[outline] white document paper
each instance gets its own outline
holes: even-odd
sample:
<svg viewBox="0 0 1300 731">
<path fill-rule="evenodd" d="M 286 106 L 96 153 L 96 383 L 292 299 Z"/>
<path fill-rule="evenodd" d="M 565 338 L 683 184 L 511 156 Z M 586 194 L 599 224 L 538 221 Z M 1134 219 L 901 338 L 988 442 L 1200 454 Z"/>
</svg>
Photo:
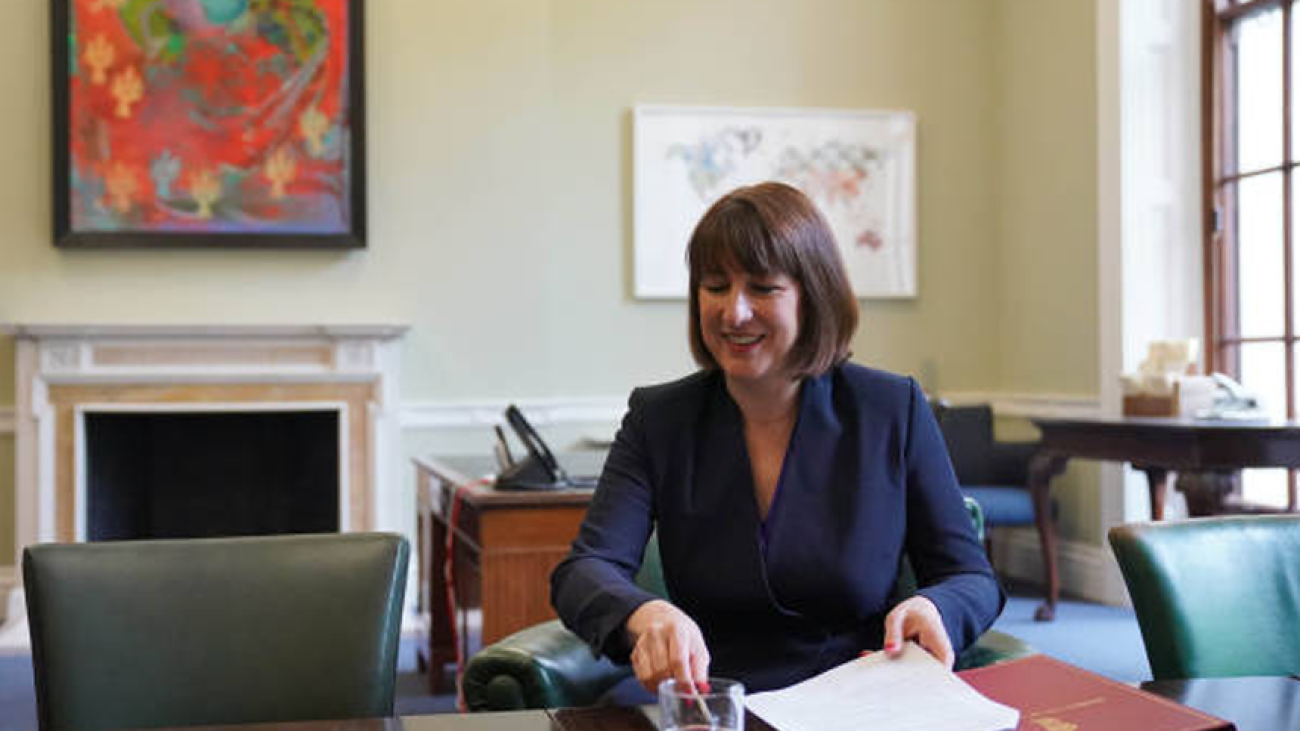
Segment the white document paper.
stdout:
<svg viewBox="0 0 1300 731">
<path fill-rule="evenodd" d="M 1019 710 L 995 702 L 978 693 L 917 645 L 909 641 L 898 658 L 890 658 L 880 651 L 844 664 L 803 682 L 780 690 L 749 695 L 746 699 L 747 708 L 779 731 L 933 731 L 1003 731 L 1017 728 Z"/>
</svg>

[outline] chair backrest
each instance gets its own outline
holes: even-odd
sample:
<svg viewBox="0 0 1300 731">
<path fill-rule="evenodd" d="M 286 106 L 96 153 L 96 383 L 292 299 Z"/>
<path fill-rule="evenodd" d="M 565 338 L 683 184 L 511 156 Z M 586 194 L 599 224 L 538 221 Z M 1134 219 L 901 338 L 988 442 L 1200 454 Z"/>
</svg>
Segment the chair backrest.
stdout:
<svg viewBox="0 0 1300 731">
<path fill-rule="evenodd" d="M 1108 536 L 1131 596 L 1154 677 L 1160 679 L 1254 675 L 1283 675 L 1300 673 L 1300 516 L 1248 516 L 1197 519 L 1175 522 L 1125 525 L 1111 529 Z"/>
<path fill-rule="evenodd" d="M 663 576 L 662 564 L 658 546 L 657 533 L 652 533 L 645 549 L 641 567 L 635 578 L 636 583 L 642 588 L 664 598 L 668 596 Z M 912 595 L 916 592 L 917 584 L 914 573 L 909 561 L 904 557 L 902 561 L 893 594 L 896 601 Z M 971 497 L 964 497 L 964 503 L 973 524 L 978 540 L 983 540 L 985 529 L 984 515 L 980 505 Z"/>
<path fill-rule="evenodd" d="M 936 405 L 934 409 L 937 421 L 944 438 L 953 467 L 960 483 L 964 485 L 987 484 L 995 481 L 991 464 L 992 446 L 994 442 L 993 413 L 989 405 L 958 406 Z"/>
<path fill-rule="evenodd" d="M 23 551 L 23 573 L 30 626 L 39 722 L 42 731 L 136 728 L 386 716 L 392 714 L 396 663 L 409 551 L 406 541 L 396 534 L 342 534 L 36 545 Z"/>
</svg>

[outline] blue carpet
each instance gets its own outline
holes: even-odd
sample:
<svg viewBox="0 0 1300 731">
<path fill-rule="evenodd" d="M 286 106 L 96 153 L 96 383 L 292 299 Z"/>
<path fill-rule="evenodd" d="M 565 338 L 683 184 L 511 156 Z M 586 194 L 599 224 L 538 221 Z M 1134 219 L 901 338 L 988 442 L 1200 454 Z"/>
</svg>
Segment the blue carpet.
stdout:
<svg viewBox="0 0 1300 731">
<path fill-rule="evenodd" d="M 1151 673 L 1133 610 L 1079 601 L 1063 600 L 1058 604 L 1056 618 L 1054 622 L 1036 622 L 1032 616 L 1041 602 L 1041 593 L 1013 589 L 1003 613 L 995 623 L 994 628 L 1023 640 L 1040 652 L 1099 674 L 1124 682 L 1151 679 Z"/>
<path fill-rule="evenodd" d="M 30 655 L 0 655 L 0 728 L 15 731 L 34 731 L 37 727 L 34 692 Z"/>
</svg>

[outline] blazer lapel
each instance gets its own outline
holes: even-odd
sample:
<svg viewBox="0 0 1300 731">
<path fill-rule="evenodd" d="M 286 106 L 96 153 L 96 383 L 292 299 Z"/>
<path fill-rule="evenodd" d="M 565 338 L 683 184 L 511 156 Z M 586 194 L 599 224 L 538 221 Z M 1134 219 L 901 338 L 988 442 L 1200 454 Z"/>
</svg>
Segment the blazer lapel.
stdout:
<svg viewBox="0 0 1300 731">
<path fill-rule="evenodd" d="M 711 578 L 692 580 L 691 603 L 715 609 L 731 605 L 738 596 L 772 596 L 766 580 L 759 540 L 759 517 L 753 493 L 753 483 L 739 408 L 727 393 L 722 378 L 717 378 L 696 423 L 694 467 L 682 493 L 680 507 L 687 518 L 682 531 L 676 534 L 683 558 L 693 566 L 687 573 L 705 572 Z M 716 573 L 724 565 L 727 573 L 725 579 Z M 773 606 L 778 612 L 786 613 L 773 598 Z"/>
<path fill-rule="evenodd" d="M 834 409 L 831 377 L 829 373 L 816 378 L 807 378 L 801 391 L 800 414 L 783 464 L 778 508 L 769 515 L 766 576 L 772 596 L 779 602 L 782 596 L 793 596 L 789 582 L 804 583 L 814 579 L 818 567 L 824 565 L 825 551 L 833 552 L 839 528 L 838 521 L 847 517 L 836 512 L 843 504 L 831 492 L 848 486 L 836 484 L 837 461 L 845 457 L 840 450 L 843 427 Z"/>
</svg>

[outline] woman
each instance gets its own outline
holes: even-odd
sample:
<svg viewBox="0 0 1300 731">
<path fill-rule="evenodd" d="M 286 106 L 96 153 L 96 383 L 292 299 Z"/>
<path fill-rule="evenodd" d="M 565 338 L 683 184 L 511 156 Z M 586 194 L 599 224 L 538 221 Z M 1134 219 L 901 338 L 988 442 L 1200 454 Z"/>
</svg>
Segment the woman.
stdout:
<svg viewBox="0 0 1300 731">
<path fill-rule="evenodd" d="M 830 229 L 810 200 L 789 185 L 766 183 L 733 191 L 709 208 L 689 242 L 691 349 L 702 370 L 676 382 L 634 390 L 585 520 L 569 554 L 552 575 L 552 600 L 564 624 L 614 661 L 631 662 L 637 678 L 648 691 L 668 677 L 704 684 L 710 673 L 739 679 L 753 691 L 784 687 L 840 664 L 871 648 L 901 653 L 903 640 L 914 640 L 946 665 L 993 622 L 1005 601 L 965 511 L 939 430 L 915 381 L 848 363 L 848 345 L 857 323 L 857 307 Z M 633 584 L 649 535 L 656 527 L 670 603 Z M 910 557 L 922 589 L 891 608 L 891 593 L 903 555 Z"/>
</svg>

